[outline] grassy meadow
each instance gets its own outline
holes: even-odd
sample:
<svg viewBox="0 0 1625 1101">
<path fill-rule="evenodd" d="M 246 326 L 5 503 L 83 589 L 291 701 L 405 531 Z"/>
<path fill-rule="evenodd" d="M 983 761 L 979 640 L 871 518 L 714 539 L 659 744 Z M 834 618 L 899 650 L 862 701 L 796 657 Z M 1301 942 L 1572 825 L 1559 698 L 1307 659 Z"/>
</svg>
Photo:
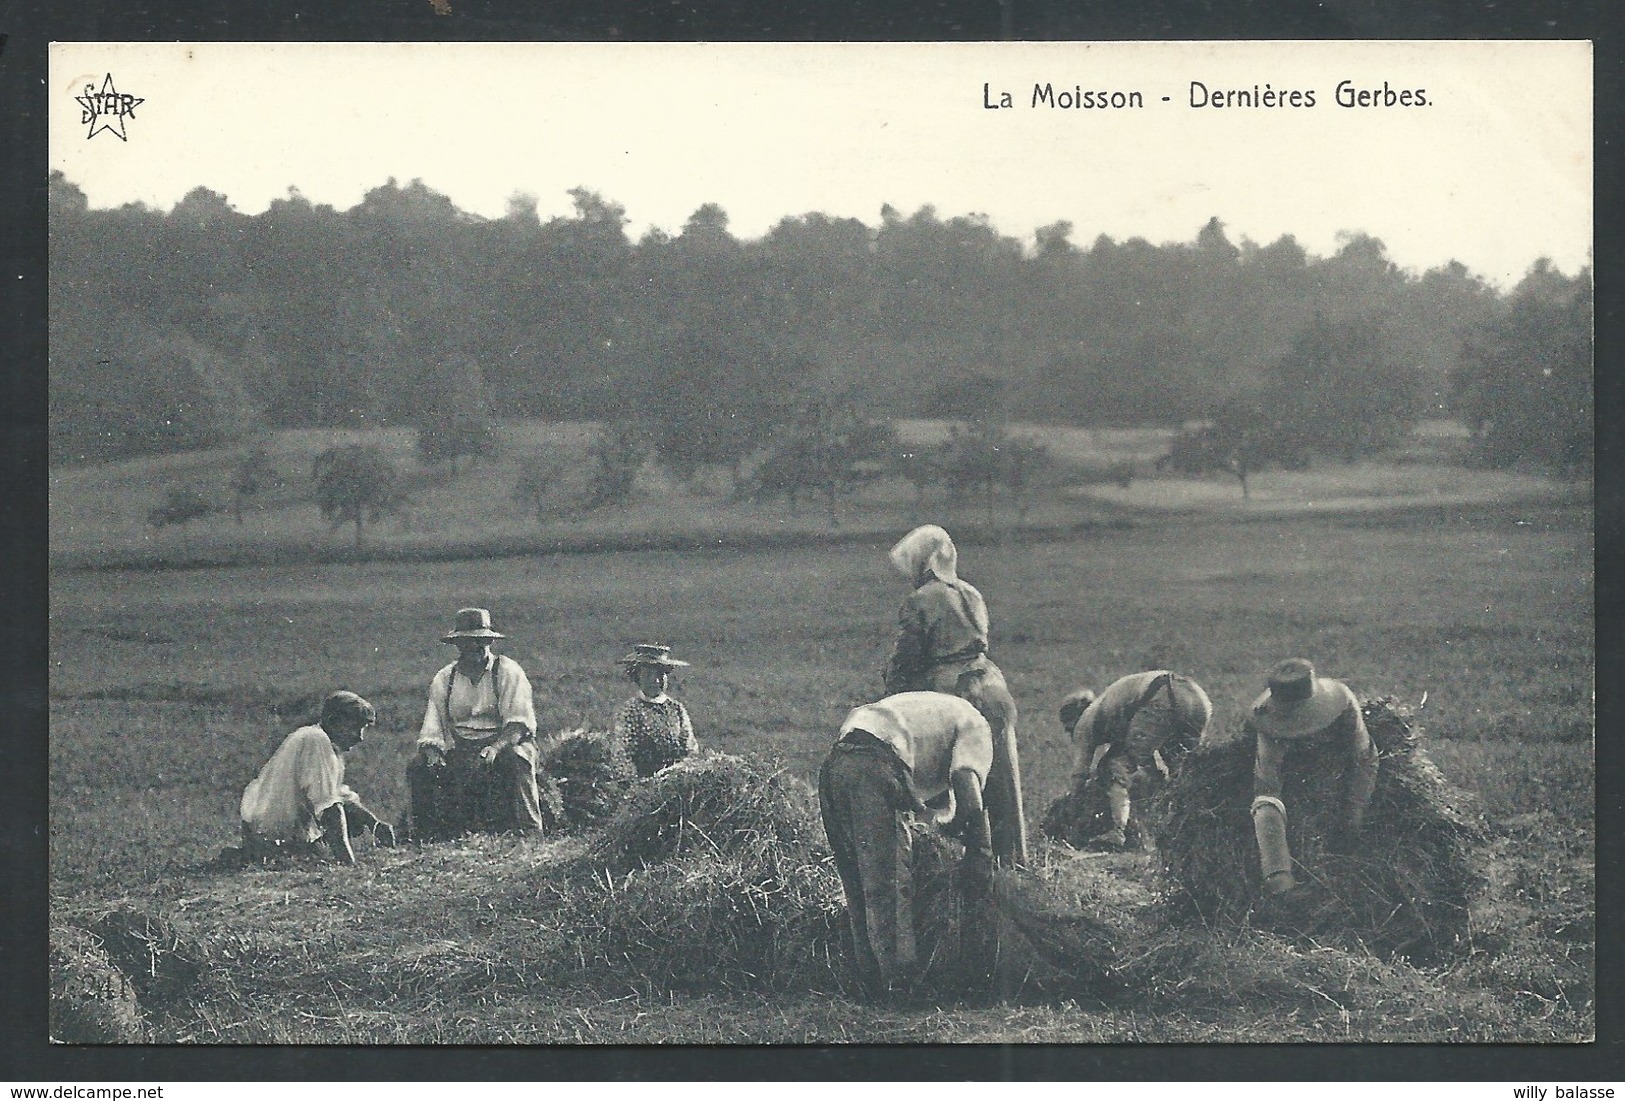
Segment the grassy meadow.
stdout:
<svg viewBox="0 0 1625 1101">
<path fill-rule="evenodd" d="M 506 424 L 498 454 L 456 467 L 416 468 L 409 431 L 283 432 L 264 442 L 282 481 L 257 496 L 239 524 L 227 510 L 183 527 L 153 529 L 144 518 L 172 486 L 192 486 L 225 505 L 238 450 L 196 452 L 51 472 L 50 792 L 53 923 L 91 928 L 149 913 L 190 932 L 133 957 L 145 1038 L 172 1042 L 787 1043 L 1369 1040 L 1579 1041 L 1593 1031 L 1593 523 L 1585 485 L 1459 466 L 1459 434 L 1440 428 L 1371 463 L 1255 474 L 1244 499 L 1234 478 L 1156 474 L 1167 432 L 1032 428 L 1056 457 L 1055 477 L 1022 522 L 883 480 L 844 506 L 837 531 L 819 507 L 731 501 L 725 479 L 677 484 L 647 469 L 629 506 L 585 514 L 571 505 L 579 463 L 538 518 L 508 499 L 515 477 L 533 455 L 582 453 L 588 425 Z M 677 681 L 705 749 L 769 763 L 810 784 L 846 709 L 875 697 L 903 587 L 883 559 L 891 540 L 923 520 L 947 525 L 993 613 L 992 650 L 1018 699 L 1028 814 L 1034 826 L 1066 784 L 1072 762 L 1054 708 L 1070 689 L 1165 665 L 1205 684 L 1229 734 L 1275 659 L 1302 654 L 1367 698 L 1389 696 L 1413 709 L 1431 756 L 1494 824 L 1484 855 L 1491 888 L 1474 913 L 1474 941 L 1462 959 L 1432 969 L 1246 930 L 1162 929 L 1153 855 L 1080 856 L 1044 840 L 1035 844 L 1036 873 L 1072 900 L 1105 907 L 1139 930 L 1118 997 L 882 1008 L 853 1002 L 825 962 L 793 982 L 731 964 L 717 943 L 717 981 L 692 982 L 692 946 L 661 917 L 674 871 L 620 880 L 595 867 L 589 840 L 487 838 L 392 852 L 361 844 L 359 864 L 221 872 L 208 864 L 235 836 L 239 792 L 284 736 L 341 685 L 373 699 L 381 721 L 348 761 L 348 781 L 387 819 L 406 812 L 405 774 L 431 673 L 453 655 L 437 641 L 459 605 L 487 605 L 534 685 L 543 730 L 603 729 L 630 688 L 613 662 L 635 640 L 667 641 L 695 665 Z M 412 508 L 368 531 L 364 554 L 319 518 L 303 486 L 314 454 L 356 439 L 383 444 L 413 480 Z M 726 932 L 729 908 L 781 905 L 749 881 L 699 879 Z M 827 862 L 804 869 L 818 922 L 839 917 L 839 894 Z M 903 422 L 904 444 L 941 440 L 945 423 Z M 183 942 L 210 945 L 207 967 L 194 960 L 169 977 Z"/>
</svg>

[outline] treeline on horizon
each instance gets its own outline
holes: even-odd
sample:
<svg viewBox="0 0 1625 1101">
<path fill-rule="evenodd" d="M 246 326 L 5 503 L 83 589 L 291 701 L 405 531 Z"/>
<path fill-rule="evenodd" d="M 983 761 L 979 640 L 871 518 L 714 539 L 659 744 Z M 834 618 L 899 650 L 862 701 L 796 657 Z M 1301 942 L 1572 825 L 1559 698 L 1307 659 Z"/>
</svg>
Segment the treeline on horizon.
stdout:
<svg viewBox="0 0 1625 1101">
<path fill-rule="evenodd" d="M 1034 247 L 997 232 L 985 218 L 883 208 L 879 226 L 817 213 L 786 217 L 758 240 L 735 239 L 721 206 L 701 205 L 675 237 L 655 229 L 631 241 L 624 207 L 586 188 L 573 190 L 574 216 L 540 221 L 533 200 L 516 196 L 503 219 L 473 217 L 419 182 L 378 186 L 347 212 L 308 202 L 293 189 L 258 216 L 237 213 L 224 196 L 197 187 L 167 213 L 140 205 L 91 210 L 82 191 L 57 171 L 49 181 L 51 307 L 49 376 L 52 462 L 73 462 L 218 444 L 272 428 L 415 424 L 474 406 L 491 416 L 610 421 L 654 405 L 694 408 L 693 424 L 773 416 L 809 398 L 838 393 L 875 416 L 1003 419 L 1096 426 L 1178 425 L 1248 408 L 1281 407 L 1272 394 L 1318 418 L 1379 416 L 1394 423 L 1453 414 L 1482 432 L 1528 420 L 1505 458 L 1560 458 L 1591 446 L 1590 270 L 1569 277 L 1538 261 L 1519 286 L 1503 294 L 1456 262 L 1415 275 L 1391 263 L 1380 240 L 1351 232 L 1332 257 L 1312 257 L 1289 235 L 1267 245 L 1230 241 L 1216 216 L 1188 242 L 1155 246 L 1139 238 L 1076 243 L 1066 221 L 1039 229 Z"/>
</svg>

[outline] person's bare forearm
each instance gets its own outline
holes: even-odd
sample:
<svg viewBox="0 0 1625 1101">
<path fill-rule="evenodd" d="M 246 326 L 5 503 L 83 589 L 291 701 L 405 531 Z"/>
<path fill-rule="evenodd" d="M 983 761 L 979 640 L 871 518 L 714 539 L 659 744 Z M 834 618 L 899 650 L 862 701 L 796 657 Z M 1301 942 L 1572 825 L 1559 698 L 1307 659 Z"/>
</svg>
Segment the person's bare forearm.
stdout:
<svg viewBox="0 0 1625 1101">
<path fill-rule="evenodd" d="M 334 859 L 340 863 L 350 865 L 356 862 L 349 835 L 347 816 L 344 805 L 337 802 L 322 812 L 319 820 L 323 828 L 323 838 L 327 843 Z"/>
</svg>

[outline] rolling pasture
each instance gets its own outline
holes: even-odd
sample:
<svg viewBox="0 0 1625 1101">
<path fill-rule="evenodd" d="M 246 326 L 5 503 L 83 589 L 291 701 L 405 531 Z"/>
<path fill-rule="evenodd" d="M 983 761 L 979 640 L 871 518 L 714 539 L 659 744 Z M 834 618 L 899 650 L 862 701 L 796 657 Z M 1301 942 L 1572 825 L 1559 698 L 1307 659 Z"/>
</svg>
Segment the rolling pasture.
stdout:
<svg viewBox="0 0 1625 1101">
<path fill-rule="evenodd" d="M 874 537 L 850 531 L 839 544 L 518 556 L 471 561 L 367 561 L 168 570 L 56 571 L 51 595 L 51 869 L 54 910 L 69 917 L 130 896 L 183 907 L 191 896 L 231 894 L 231 877 L 201 866 L 234 838 L 239 791 L 286 733 L 311 718 L 323 694 L 342 685 L 377 703 L 380 723 L 349 759 L 348 782 L 387 819 L 405 812 L 404 777 L 430 674 L 452 655 L 437 641 L 458 605 L 486 604 L 532 678 L 543 729 L 603 728 L 629 687 L 612 662 L 635 640 L 667 641 L 695 665 L 677 682 L 705 749 L 775 760 L 810 782 L 847 708 L 876 696 L 902 585 L 884 563 L 884 547 L 913 518 L 872 516 Z M 1391 696 L 1416 709 L 1430 753 L 1451 780 L 1476 795 L 1489 819 L 1548 870 L 1507 864 L 1505 898 L 1583 918 L 1592 910 L 1592 522 L 1589 508 L 1558 503 L 1490 509 L 1286 514 L 1239 523 L 1201 511 L 1085 530 L 961 534 L 962 572 L 986 594 L 993 616 L 992 649 L 1021 707 L 1021 743 L 1031 821 L 1066 787 L 1071 757 L 1053 710 L 1068 689 L 1166 665 L 1193 675 L 1210 690 L 1221 729 L 1232 732 L 1273 660 L 1301 654 L 1366 697 Z M 1590 925 L 1539 943 L 1568 980 L 1540 985 L 1509 966 L 1425 973 L 1401 966 L 1381 981 L 1428 1010 L 1282 1018 L 1269 1002 L 1212 1012 L 1056 1005 L 890 1009 L 852 1005 L 839 994 L 674 994 L 649 984 L 533 990 L 491 1005 L 441 1003 L 426 1024 L 421 1002 L 357 1003 L 337 988 L 305 999 L 296 1014 L 265 992 L 228 1008 L 205 1006 L 158 1038 L 247 1041 L 721 1042 L 1375 1039 L 1586 1039 L 1591 1032 Z M 437 918 L 421 889 L 448 863 L 478 863 L 487 888 L 507 874 L 544 880 L 558 842 L 493 840 L 389 853 L 363 846 L 357 868 L 236 873 L 256 892 L 280 875 L 289 894 L 319 907 L 347 897 L 403 939 Z M 1155 889 L 1148 858 L 1124 855 L 1090 863 L 1090 873 L 1141 891 Z M 410 897 L 416 909 L 392 921 L 392 900 Z M 448 912 L 481 906 L 479 898 L 449 898 Z M 1043 846 L 1041 863 L 1076 859 Z"/>
</svg>

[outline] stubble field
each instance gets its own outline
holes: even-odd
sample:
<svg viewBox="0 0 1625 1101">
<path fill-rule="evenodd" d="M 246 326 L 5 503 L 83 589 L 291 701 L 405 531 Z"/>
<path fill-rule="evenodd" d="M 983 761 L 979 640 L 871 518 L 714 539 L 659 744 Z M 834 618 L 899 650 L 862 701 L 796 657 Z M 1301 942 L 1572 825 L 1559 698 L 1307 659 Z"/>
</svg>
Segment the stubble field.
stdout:
<svg viewBox="0 0 1625 1101">
<path fill-rule="evenodd" d="M 704 748 L 778 761 L 810 782 L 847 708 L 875 697 L 902 586 L 884 564 L 885 539 L 795 548 L 559 555 L 476 561 L 55 574 L 51 594 L 51 870 L 54 911 L 68 919 L 137 896 L 166 906 L 279 885 L 294 902 L 350 898 L 376 920 L 389 921 L 393 886 L 452 860 L 444 846 L 390 853 L 363 847 L 359 867 L 219 874 L 200 866 L 234 838 L 238 794 L 272 750 L 335 686 L 356 689 L 379 705 L 380 723 L 348 761 L 348 782 L 387 819 L 405 812 L 404 774 L 431 674 L 451 653 L 437 642 L 458 605 L 485 604 L 532 679 L 543 729 L 602 728 L 629 688 L 613 663 L 633 640 L 666 641 L 693 664 L 674 689 L 690 708 Z M 1478 796 L 1503 845 L 1550 859 L 1507 889 L 1534 914 L 1549 901 L 1571 915 L 1592 910 L 1592 516 L 1578 507 L 1533 507 L 1517 512 L 1266 519 L 1240 524 L 1187 517 L 1077 534 L 961 543 L 962 573 L 984 591 L 993 615 L 992 649 L 1018 701 L 1030 820 L 1065 787 L 1071 758 L 1053 710 L 1065 692 L 1144 668 L 1172 667 L 1198 678 L 1214 697 L 1220 729 L 1231 732 L 1275 659 L 1304 655 L 1366 697 L 1391 696 L 1419 710 L 1428 750 L 1450 779 Z M 333 989 L 258 1012 L 253 990 L 229 1009 L 204 1005 L 154 1023 L 156 1039 L 249 1041 L 721 1042 L 1373 1039 L 1586 1039 L 1592 1023 L 1590 980 L 1525 991 L 1515 975 L 1486 979 L 1463 1002 L 1487 997 L 1505 1013 L 1453 1037 L 1449 1002 L 1468 980 L 1458 973 L 1414 974 L 1446 1003 L 1408 1029 L 1379 1013 L 1282 1020 L 1267 1004 L 1217 1013 L 1072 1003 L 889 1010 L 851 1004 L 840 992 L 677 994 L 652 984 L 527 990 L 423 1015 L 409 998 L 388 1005 Z M 460 850 L 487 878 L 546 876 L 555 842 L 488 841 Z M 1589 976 L 1592 927 L 1544 942 L 1570 976 Z M 1091 873 L 1155 889 L 1147 857 L 1094 862 Z M 1070 859 L 1046 847 L 1043 862 Z"/>
</svg>

